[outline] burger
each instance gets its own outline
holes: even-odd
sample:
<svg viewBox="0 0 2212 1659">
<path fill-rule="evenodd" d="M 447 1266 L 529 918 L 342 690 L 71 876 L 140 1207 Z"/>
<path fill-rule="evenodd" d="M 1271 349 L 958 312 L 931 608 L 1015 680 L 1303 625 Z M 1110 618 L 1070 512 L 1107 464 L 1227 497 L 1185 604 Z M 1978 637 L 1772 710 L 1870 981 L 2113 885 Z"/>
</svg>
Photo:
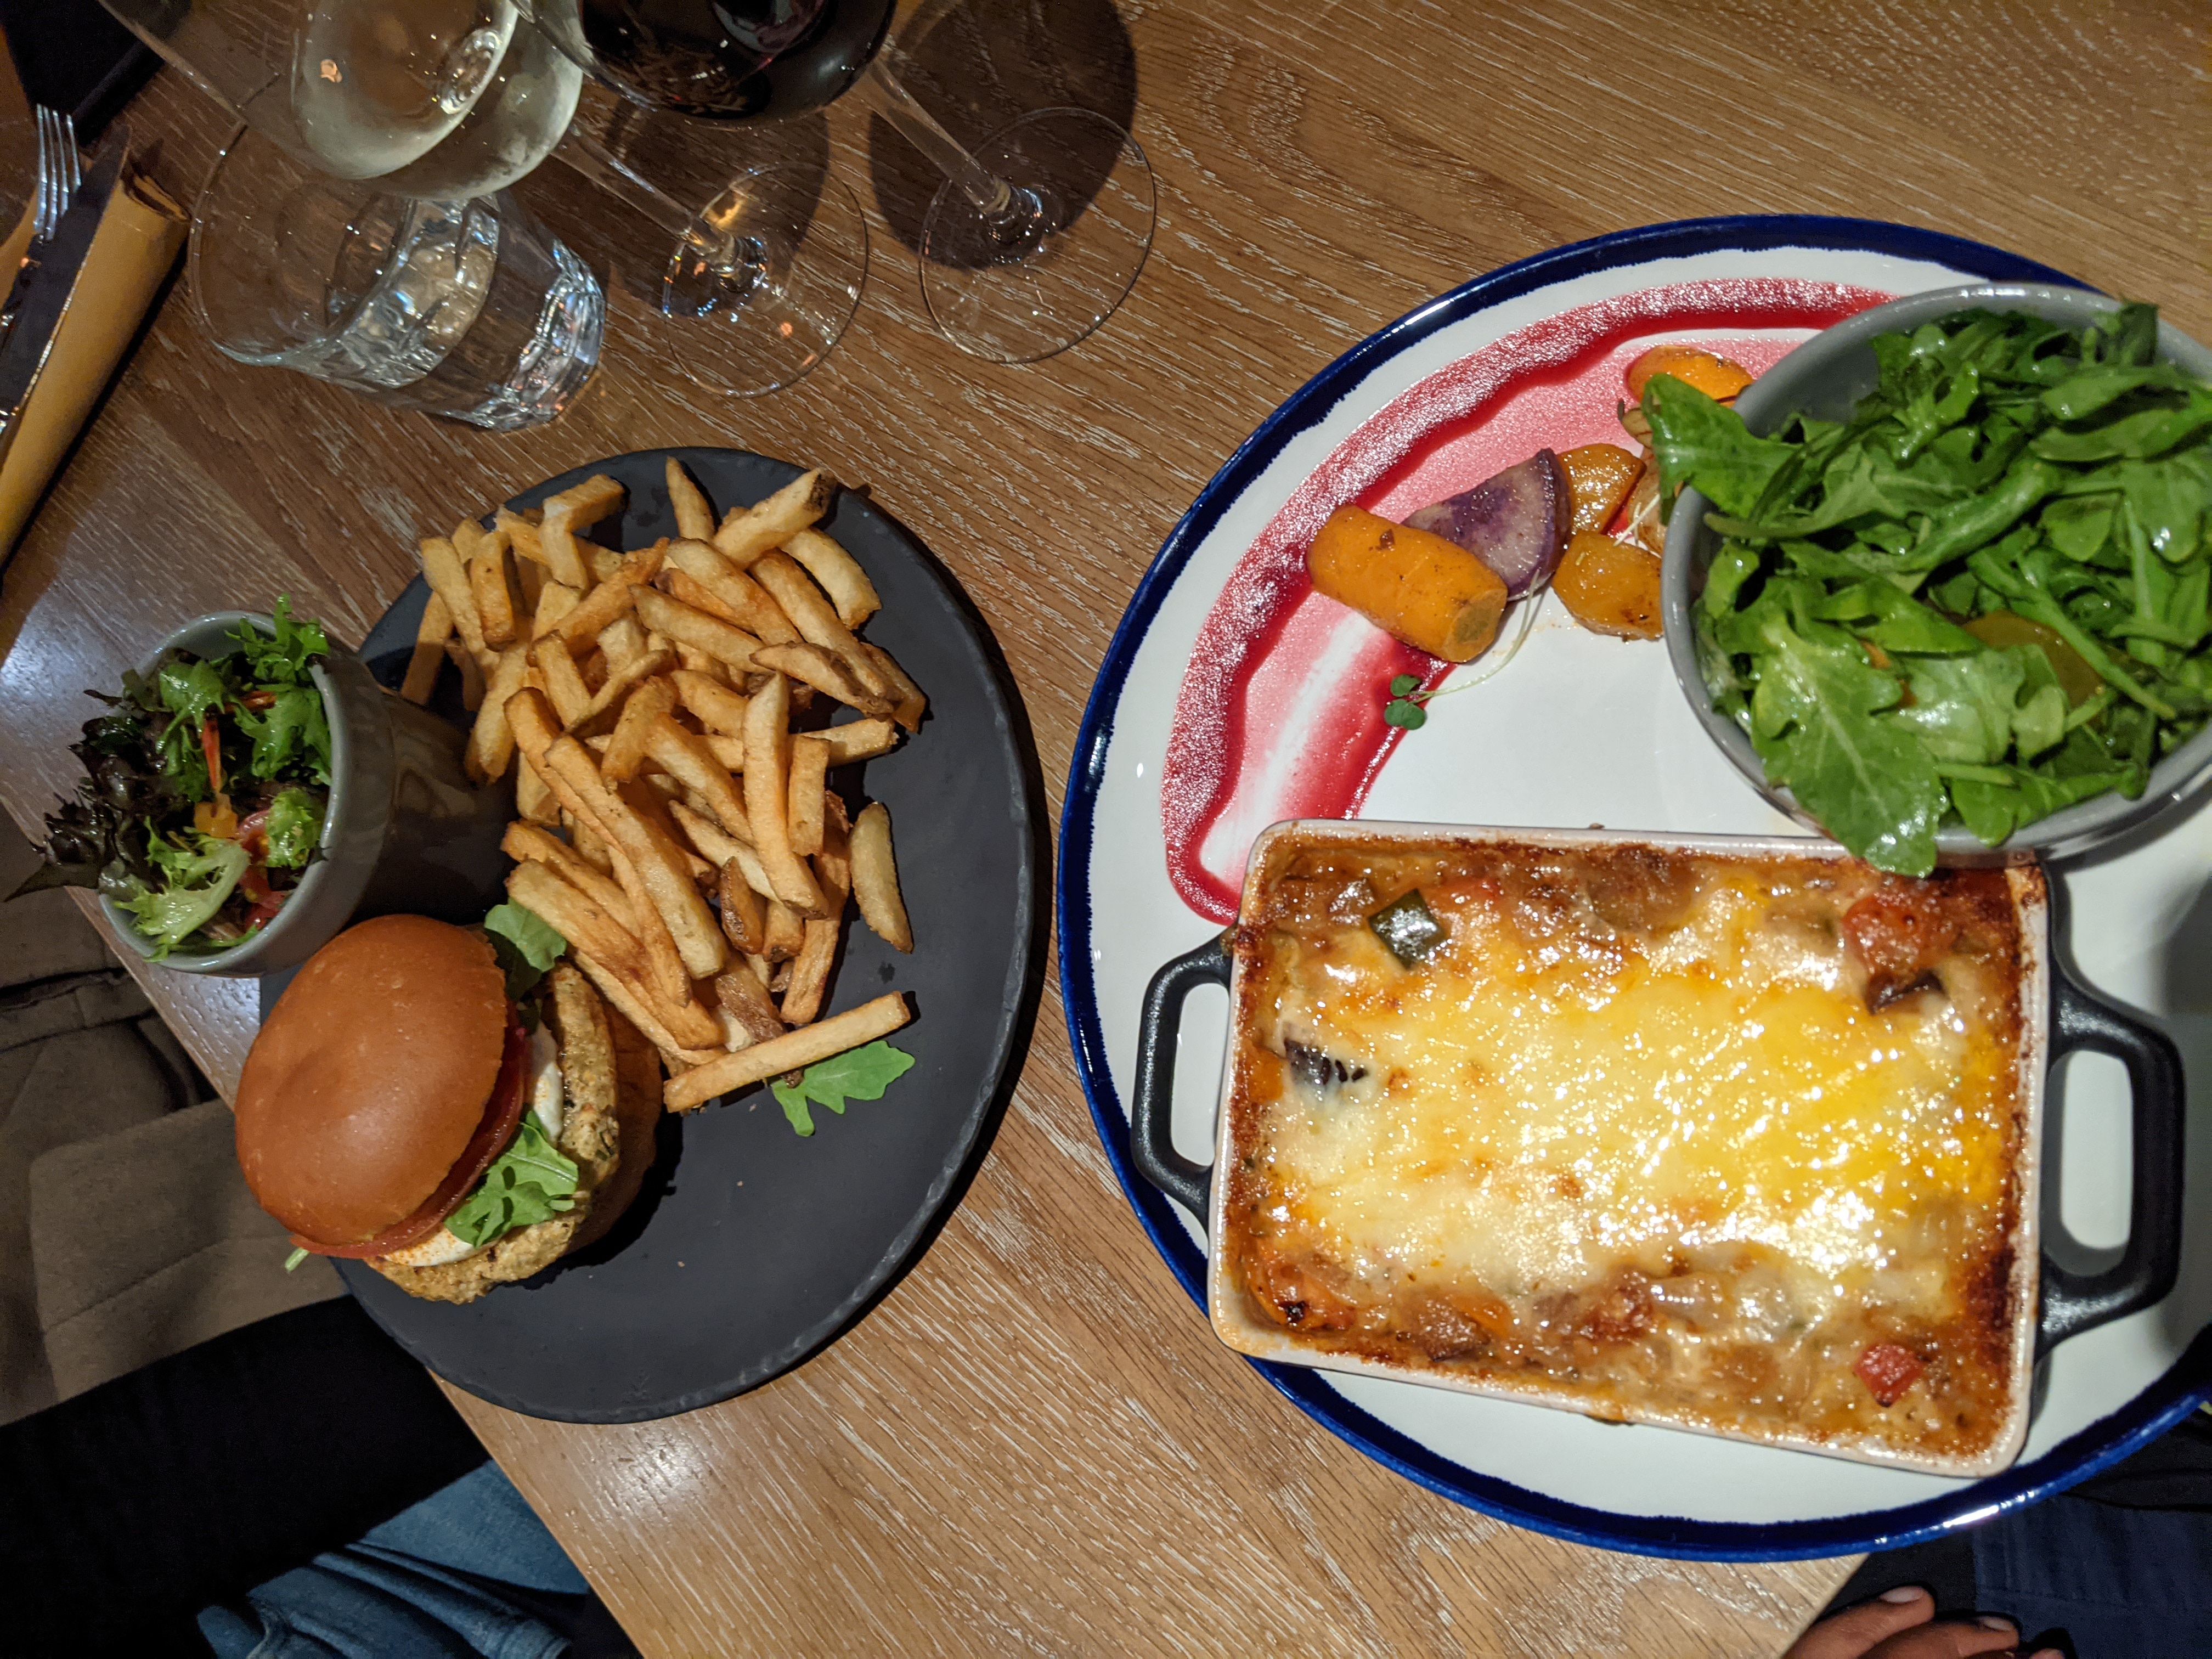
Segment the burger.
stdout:
<svg viewBox="0 0 2212 1659">
<path fill-rule="evenodd" d="M 444 1302 L 469 1303 L 499 1284 L 526 1278 L 604 1236 L 638 1191 L 651 1162 L 660 1103 L 654 1051 L 560 954 L 565 942 L 533 914 L 508 904 L 472 930 L 415 915 L 386 916 L 351 927 L 308 960 L 266 1019 L 246 1063 L 235 1102 L 238 1160 L 257 1202 L 287 1227 L 301 1253 L 361 1260 L 412 1295 Z"/>
</svg>

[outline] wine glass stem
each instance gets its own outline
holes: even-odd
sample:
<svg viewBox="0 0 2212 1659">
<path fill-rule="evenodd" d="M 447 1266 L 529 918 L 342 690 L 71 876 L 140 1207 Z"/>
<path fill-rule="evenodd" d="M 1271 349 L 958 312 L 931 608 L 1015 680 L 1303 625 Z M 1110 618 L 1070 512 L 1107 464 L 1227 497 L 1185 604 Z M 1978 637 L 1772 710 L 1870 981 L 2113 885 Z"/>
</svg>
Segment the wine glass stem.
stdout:
<svg viewBox="0 0 2212 1659">
<path fill-rule="evenodd" d="M 1018 194 L 1006 180 L 978 164 L 972 155 L 912 96 L 890 65 L 890 52 L 887 49 L 878 56 L 862 79 L 871 94 L 873 109 L 914 144 L 963 193 L 986 221 L 1008 218 L 1022 210 Z"/>
<path fill-rule="evenodd" d="M 578 125 L 572 125 L 553 153 L 568 166 L 640 212 L 680 245 L 690 246 L 704 256 L 709 266 L 726 273 L 736 265 L 757 266 L 758 261 L 745 259 L 732 237 L 642 177 Z"/>
</svg>

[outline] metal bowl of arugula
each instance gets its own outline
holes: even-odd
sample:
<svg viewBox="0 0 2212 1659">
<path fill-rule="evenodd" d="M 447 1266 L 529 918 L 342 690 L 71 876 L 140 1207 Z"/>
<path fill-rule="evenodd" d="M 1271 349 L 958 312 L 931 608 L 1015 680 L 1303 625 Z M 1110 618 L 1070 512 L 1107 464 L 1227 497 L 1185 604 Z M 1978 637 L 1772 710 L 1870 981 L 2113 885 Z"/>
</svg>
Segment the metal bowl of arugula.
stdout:
<svg viewBox="0 0 2212 1659">
<path fill-rule="evenodd" d="M 73 748 L 87 769 L 76 798 L 47 818 L 46 862 L 21 890 L 70 884 L 94 888 L 116 935 L 147 958 L 181 971 L 244 976 L 298 964 L 343 927 L 368 889 L 390 824 L 393 764 L 386 695 L 350 653 L 332 651 L 319 625 L 294 618 L 282 599 L 274 617 L 234 611 L 202 618 L 172 634 L 117 694 L 91 693 L 106 706 Z"/>
<path fill-rule="evenodd" d="M 1814 337 L 1778 362 L 1727 410 L 1671 376 L 1655 376 L 1643 394 L 1665 494 L 1683 484 L 1670 516 L 1662 586 L 1665 635 L 1678 680 L 1711 738 L 1768 799 L 1880 868 L 1918 876 L 1937 866 L 2077 854 L 2131 830 L 2194 791 L 2212 772 L 2212 353 L 2158 320 L 2155 309 L 2057 285 L 1973 284 L 1910 296 L 1868 310 Z"/>
</svg>

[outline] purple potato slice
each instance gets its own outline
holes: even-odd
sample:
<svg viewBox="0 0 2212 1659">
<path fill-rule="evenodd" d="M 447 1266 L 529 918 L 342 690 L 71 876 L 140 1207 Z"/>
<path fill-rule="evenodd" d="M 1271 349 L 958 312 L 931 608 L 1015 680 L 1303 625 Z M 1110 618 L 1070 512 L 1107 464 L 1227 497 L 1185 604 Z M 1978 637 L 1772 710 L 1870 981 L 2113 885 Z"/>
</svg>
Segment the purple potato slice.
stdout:
<svg viewBox="0 0 2212 1659">
<path fill-rule="evenodd" d="M 1547 582 L 1564 553 L 1571 527 L 1571 501 L 1567 477 L 1554 452 L 1547 448 L 1473 488 L 1417 511 L 1403 522 L 1444 538 L 1480 558 L 1506 583 L 1509 598 L 1519 599 Z"/>
</svg>

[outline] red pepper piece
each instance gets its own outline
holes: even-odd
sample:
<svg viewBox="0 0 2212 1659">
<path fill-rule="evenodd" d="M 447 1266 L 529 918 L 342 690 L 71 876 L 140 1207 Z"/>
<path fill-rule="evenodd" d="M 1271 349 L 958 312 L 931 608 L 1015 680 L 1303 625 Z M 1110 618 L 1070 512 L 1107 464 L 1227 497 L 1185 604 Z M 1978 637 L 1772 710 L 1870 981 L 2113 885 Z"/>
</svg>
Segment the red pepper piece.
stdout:
<svg viewBox="0 0 2212 1659">
<path fill-rule="evenodd" d="M 218 794 L 222 791 L 223 784 L 220 751 L 220 735 L 214 714 L 204 714 L 201 732 L 201 739 L 210 779 L 211 791 Z"/>
<path fill-rule="evenodd" d="M 1852 1367 L 1872 1392 L 1881 1406 L 1887 1407 L 1895 1404 L 1921 1376 L 1925 1367 L 1922 1358 L 1911 1351 L 1894 1344 L 1875 1344 L 1864 1350 Z"/>
</svg>

